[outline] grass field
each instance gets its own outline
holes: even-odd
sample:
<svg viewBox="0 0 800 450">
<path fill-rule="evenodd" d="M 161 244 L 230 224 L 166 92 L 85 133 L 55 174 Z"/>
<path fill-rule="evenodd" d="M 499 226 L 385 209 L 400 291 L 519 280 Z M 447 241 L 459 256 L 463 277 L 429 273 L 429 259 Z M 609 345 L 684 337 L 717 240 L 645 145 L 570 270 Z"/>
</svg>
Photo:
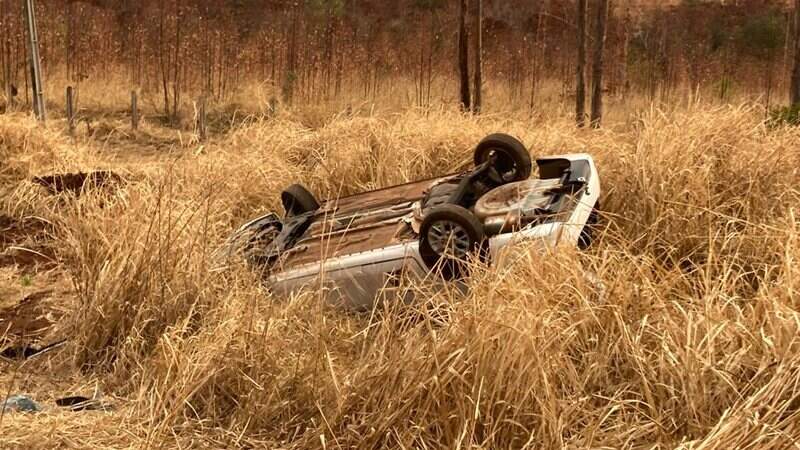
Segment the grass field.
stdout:
<svg viewBox="0 0 800 450">
<path fill-rule="evenodd" d="M 0 420 L 0 447 L 7 448 L 502 448 L 794 448 L 800 444 L 800 128 L 768 128 L 758 106 L 689 104 L 638 108 L 615 114 L 600 131 L 576 130 L 566 114 L 545 117 L 491 112 L 476 118 L 449 109 L 331 112 L 250 118 L 206 141 L 150 122 L 134 134 L 113 114 L 95 123 L 91 137 L 81 127 L 77 138 L 66 137 L 62 120 L 41 128 L 24 113 L 0 115 L 0 322 L 7 343 L 33 340 L 65 343 L 28 361 L 0 360 L 3 394 L 28 393 L 48 409 L 36 415 L 5 413 Z M 411 307 L 388 306 L 362 316 L 328 308 L 313 291 L 289 298 L 272 297 L 245 267 L 217 270 L 212 255 L 234 226 L 266 210 L 280 210 L 278 193 L 288 184 L 301 181 L 323 198 L 440 174 L 468 166 L 475 142 L 496 130 L 516 135 L 537 155 L 584 151 L 594 154 L 602 179 L 602 229 L 590 252 L 563 250 L 544 257 L 520 244 L 520 264 L 504 269 L 477 267 L 466 295 L 453 288 L 429 293 Z M 35 175 L 109 169 L 122 178 L 80 194 L 52 194 L 31 181 Z M 56 397 L 97 392 L 114 407 L 108 411 L 69 412 L 50 406 Z"/>
</svg>

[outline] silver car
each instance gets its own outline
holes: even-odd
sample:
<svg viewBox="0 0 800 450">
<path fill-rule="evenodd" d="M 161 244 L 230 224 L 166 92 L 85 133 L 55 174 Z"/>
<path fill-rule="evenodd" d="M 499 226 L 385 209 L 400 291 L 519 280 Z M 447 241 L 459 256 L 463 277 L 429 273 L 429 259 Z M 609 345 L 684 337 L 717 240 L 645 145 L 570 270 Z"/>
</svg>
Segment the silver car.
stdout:
<svg viewBox="0 0 800 450">
<path fill-rule="evenodd" d="M 321 291 L 330 301 L 355 309 L 371 308 L 380 293 L 404 278 L 425 278 L 432 274 L 441 280 L 463 280 L 473 260 L 483 260 L 491 264 L 501 264 L 501 249 L 513 241 L 530 240 L 551 247 L 562 244 L 586 247 L 591 240 L 592 225 L 596 222 L 600 185 L 594 161 L 588 154 L 570 154 L 537 158 L 538 178 L 531 178 L 533 166 L 529 152 L 516 138 L 502 134 L 493 134 L 483 139 L 474 150 L 474 168 L 467 171 L 320 202 L 301 185 L 292 185 L 283 192 L 284 218 L 272 213 L 243 224 L 228 241 L 228 254 L 238 254 L 263 271 L 268 284 L 275 293 L 287 294 L 307 288 Z"/>
</svg>

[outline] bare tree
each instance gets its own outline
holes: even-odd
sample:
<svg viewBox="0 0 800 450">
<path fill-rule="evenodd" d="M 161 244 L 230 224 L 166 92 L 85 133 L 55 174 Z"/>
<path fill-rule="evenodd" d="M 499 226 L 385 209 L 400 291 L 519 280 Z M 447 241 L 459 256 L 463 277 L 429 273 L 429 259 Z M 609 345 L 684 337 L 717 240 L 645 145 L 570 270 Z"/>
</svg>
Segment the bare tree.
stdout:
<svg viewBox="0 0 800 450">
<path fill-rule="evenodd" d="M 608 14 L 610 0 L 599 0 L 598 2 L 596 27 L 595 32 L 593 57 L 592 66 L 592 93 L 591 116 L 591 126 L 597 129 L 601 123 L 603 111 L 602 102 L 603 78 L 603 58 L 606 36 L 606 25 Z"/>
<path fill-rule="evenodd" d="M 619 66 L 620 73 L 617 87 L 617 91 L 627 94 L 629 87 L 628 61 L 631 38 L 631 14 L 630 7 L 626 7 L 622 25 L 623 29 L 621 56 L 621 60 Z"/>
<path fill-rule="evenodd" d="M 428 15 L 430 28 L 427 50 L 424 46 L 420 45 L 419 50 L 419 64 L 415 71 L 414 81 L 416 89 L 416 101 L 418 105 L 430 106 L 432 84 L 434 76 L 434 55 L 438 53 L 441 36 L 440 23 L 438 16 L 438 10 L 442 8 L 446 5 L 446 0 L 429 0 L 427 1 L 419 1 L 414 4 L 424 13 Z"/>
<path fill-rule="evenodd" d="M 459 22 L 458 45 L 458 58 L 460 81 L 460 98 L 461 106 L 464 111 L 468 111 L 471 103 L 469 81 L 468 58 L 468 41 L 466 21 L 467 11 L 467 0 L 459 0 Z"/>
<path fill-rule="evenodd" d="M 330 91 L 332 82 L 333 64 L 335 48 L 335 40 L 337 32 L 337 14 L 335 10 L 334 2 L 326 3 L 325 14 L 326 23 L 325 28 L 325 37 L 323 61 L 323 85 L 324 97 L 330 99 Z"/>
<path fill-rule="evenodd" d="M 795 44 L 794 65 L 791 82 L 790 99 L 792 105 L 800 104 L 800 0 L 795 0 L 795 30 L 794 32 L 795 36 L 794 40 Z"/>
<path fill-rule="evenodd" d="M 532 112 L 535 108 L 536 94 L 542 71 L 545 66 L 545 59 L 547 55 L 547 22 L 546 17 L 550 16 L 549 12 L 550 0 L 546 0 L 538 4 L 536 32 L 532 43 L 532 58 L 530 82 L 530 90 L 529 107 Z"/>
<path fill-rule="evenodd" d="M 9 2 L 0 2 L 0 21 L 5 31 L 4 36 L 0 41 L 0 61 L 2 61 L 3 79 L 3 88 L 6 98 L 7 108 L 11 106 L 14 98 L 12 94 L 12 76 L 14 64 L 11 51 L 12 29 L 10 7 Z"/>
<path fill-rule="evenodd" d="M 66 77 L 68 82 L 73 81 L 74 69 L 74 55 L 75 51 L 73 41 L 74 43 L 74 30 L 75 26 L 74 21 L 73 2 L 67 2 L 64 21 L 66 29 L 65 32 L 65 63 Z"/>
<path fill-rule="evenodd" d="M 167 48 L 165 34 L 165 21 L 167 14 L 164 0 L 160 0 L 158 13 L 159 17 L 158 34 L 158 56 L 164 104 L 164 115 L 168 118 L 170 113 L 169 102 L 169 79 L 168 62 L 165 58 L 167 52 Z"/>
<path fill-rule="evenodd" d="M 474 65 L 474 83 L 473 87 L 474 91 L 474 99 L 472 108 L 475 113 L 479 113 L 482 105 L 482 55 L 483 47 L 482 38 L 483 16 L 483 0 L 475 0 L 476 4 L 475 27 L 475 34 Z"/>
<path fill-rule="evenodd" d="M 576 125 L 582 128 L 585 124 L 585 76 L 586 54 L 586 26 L 587 0 L 577 0 L 577 35 L 578 49 L 576 77 Z"/>
<path fill-rule="evenodd" d="M 202 73 L 203 91 L 204 95 L 212 95 L 213 91 L 213 62 L 211 34 L 211 23 L 210 18 L 211 14 L 209 1 L 204 4 L 204 9 L 201 18 L 203 47 L 202 62 Z"/>
<path fill-rule="evenodd" d="M 299 7 L 295 4 L 292 8 L 291 13 L 291 19 L 289 32 L 286 61 L 287 61 L 283 87 L 283 94 L 284 102 L 291 104 L 294 97 L 294 90 L 297 77 L 297 46 L 299 21 L 300 17 Z"/>
<path fill-rule="evenodd" d="M 177 122 L 178 114 L 178 109 L 180 101 L 181 85 L 180 69 L 182 62 L 181 52 L 182 42 L 182 32 L 184 15 L 180 0 L 176 0 L 175 5 L 175 39 L 174 44 L 175 48 L 174 52 L 172 85 L 173 89 L 173 99 L 172 120 Z"/>
</svg>

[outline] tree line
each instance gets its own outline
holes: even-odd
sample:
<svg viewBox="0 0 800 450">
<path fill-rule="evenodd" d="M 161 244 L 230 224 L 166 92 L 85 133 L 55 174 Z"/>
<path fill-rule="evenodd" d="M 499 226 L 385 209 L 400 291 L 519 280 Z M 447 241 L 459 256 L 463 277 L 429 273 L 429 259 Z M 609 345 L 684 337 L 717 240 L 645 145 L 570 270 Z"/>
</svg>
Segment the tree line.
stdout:
<svg viewBox="0 0 800 450">
<path fill-rule="evenodd" d="M 187 91 L 219 99 L 233 95 L 244 81 L 258 79 L 273 85 L 284 102 L 304 101 L 319 102 L 354 95 L 373 98 L 401 77 L 413 85 L 410 101 L 422 106 L 432 103 L 433 86 L 452 87 L 452 94 L 465 110 L 481 111 L 486 82 L 501 85 L 509 103 L 535 109 L 545 81 L 556 80 L 562 99 L 575 98 L 576 123 L 599 123 L 603 93 L 620 94 L 636 90 L 654 99 L 667 98 L 679 89 L 704 89 L 724 100 L 736 91 L 759 92 L 769 105 L 782 85 L 790 90 L 790 101 L 800 102 L 797 0 L 740 0 L 731 4 L 697 0 L 687 0 L 668 6 L 621 0 L 401 0 L 390 2 L 371 0 L 48 0 L 37 5 L 42 58 L 46 74 L 62 76 L 76 85 L 89 77 L 102 78 L 109 70 L 125 76 L 133 86 L 159 93 L 163 114 L 175 117 Z M 22 99 L 29 81 L 21 0 L 0 1 L 0 70 L 6 98 Z M 587 91 L 591 102 L 589 114 L 585 112 Z"/>
</svg>

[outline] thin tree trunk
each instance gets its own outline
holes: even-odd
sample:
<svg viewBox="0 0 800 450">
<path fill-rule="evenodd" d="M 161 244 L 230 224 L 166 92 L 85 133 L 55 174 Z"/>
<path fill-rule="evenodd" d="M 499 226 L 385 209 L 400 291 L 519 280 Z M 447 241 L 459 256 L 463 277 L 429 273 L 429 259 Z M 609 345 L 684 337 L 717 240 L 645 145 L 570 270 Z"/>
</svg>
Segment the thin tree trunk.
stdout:
<svg viewBox="0 0 800 450">
<path fill-rule="evenodd" d="M 289 33 L 289 39 L 287 59 L 287 64 L 283 90 L 284 102 L 290 105 L 293 99 L 295 81 L 297 77 L 296 71 L 297 53 L 297 31 L 299 19 L 299 13 L 296 6 L 293 7 L 291 23 Z"/>
<path fill-rule="evenodd" d="M 800 104 L 800 0 L 795 0 L 795 29 L 794 33 L 795 37 L 794 42 L 795 49 L 794 56 L 794 66 L 791 83 L 790 94 L 790 100 L 793 105 Z"/>
<path fill-rule="evenodd" d="M 630 43 L 630 32 L 631 26 L 630 9 L 626 9 L 625 18 L 623 24 L 624 29 L 623 34 L 622 52 L 621 56 L 622 60 L 620 64 L 620 68 L 621 72 L 620 79 L 621 92 L 626 95 L 629 89 L 628 70 L 629 47 Z"/>
<path fill-rule="evenodd" d="M 774 56 L 770 55 L 765 68 L 766 100 L 766 112 L 768 113 L 771 108 L 771 100 L 773 85 L 773 76 Z"/>
<path fill-rule="evenodd" d="M 158 32 L 159 54 L 158 56 L 161 74 L 162 87 L 164 100 L 164 113 L 167 118 L 169 117 L 169 101 L 168 78 L 168 71 L 167 62 L 165 59 L 166 48 L 165 43 L 165 32 L 164 28 L 165 16 L 166 14 L 164 0 L 159 1 L 159 25 Z"/>
<path fill-rule="evenodd" d="M 793 42 L 792 37 L 794 15 L 792 10 L 787 10 L 784 15 L 785 22 L 784 29 L 784 39 L 783 52 L 781 61 L 780 78 L 779 83 L 790 86 L 791 78 L 791 74 L 788 68 L 789 66 L 789 55 L 792 51 Z"/>
<path fill-rule="evenodd" d="M 210 29 L 210 13 L 209 4 L 205 2 L 205 7 L 203 19 L 203 40 L 204 48 L 203 79 L 203 91 L 206 96 L 213 95 L 212 89 L 213 68 Z"/>
<path fill-rule="evenodd" d="M 66 14 L 65 21 L 66 28 L 65 35 L 65 58 L 66 56 L 65 66 L 66 78 L 68 83 L 72 81 L 71 60 L 72 62 L 71 45 L 73 37 L 72 9 L 73 3 L 68 1 L 65 8 L 66 9 L 65 14 Z"/>
<path fill-rule="evenodd" d="M 544 62 L 547 53 L 546 24 L 545 16 L 548 14 L 549 1 L 545 1 L 540 4 L 538 14 L 538 23 L 536 31 L 536 37 L 533 44 L 533 49 L 534 59 L 532 67 L 530 101 L 530 110 L 533 111 L 535 106 L 536 95 L 540 78 L 542 78 L 541 70 L 545 67 Z"/>
<path fill-rule="evenodd" d="M 215 69 L 216 75 L 216 86 L 217 93 L 216 95 L 218 100 L 222 100 L 224 92 L 223 91 L 224 76 L 223 67 L 226 62 L 226 56 L 227 48 L 223 37 L 216 49 L 217 61 Z"/>
<path fill-rule="evenodd" d="M 341 93 L 341 89 L 343 74 L 345 55 L 348 49 L 348 45 L 344 44 L 339 45 L 340 48 L 338 52 L 336 52 L 336 72 L 334 92 L 335 97 L 338 98 Z M 343 39 L 338 42 L 346 42 L 348 41 Z"/>
<path fill-rule="evenodd" d="M 460 82 L 460 100 L 462 110 L 466 111 L 470 110 L 470 104 L 471 100 L 470 95 L 469 79 L 468 60 L 468 41 L 466 21 L 467 9 L 467 0 L 459 0 L 459 24 L 458 47 L 458 58 Z"/>
<path fill-rule="evenodd" d="M 578 50 L 576 76 L 576 110 L 575 114 L 576 124 L 579 128 L 585 126 L 585 76 L 586 54 L 586 26 L 587 0 L 577 0 L 577 32 Z"/>
<path fill-rule="evenodd" d="M 431 10 L 431 31 L 430 46 L 428 54 L 426 82 L 427 85 L 425 95 L 425 105 L 429 106 L 431 102 L 431 92 L 433 76 L 433 57 L 436 50 L 436 41 L 438 33 L 438 18 L 434 10 Z"/>
<path fill-rule="evenodd" d="M 603 58 L 606 36 L 606 23 L 608 15 L 610 0 L 599 0 L 598 3 L 594 51 L 592 67 L 592 87 L 591 124 L 593 128 L 597 128 L 601 125 L 603 111 L 602 100 L 603 78 Z"/>
<path fill-rule="evenodd" d="M 271 54 L 270 59 L 271 61 L 270 66 L 270 80 L 273 88 L 277 87 L 276 76 L 277 63 L 277 59 L 276 52 L 277 44 L 274 37 L 275 33 L 273 29 L 273 36 L 270 40 L 269 45 Z"/>
<path fill-rule="evenodd" d="M 474 100 L 472 108 L 474 113 L 480 113 L 482 105 L 482 37 L 483 15 L 483 0 L 476 0 L 475 34 L 476 33 L 475 39 L 474 68 L 474 83 L 473 87 L 474 91 Z"/>
<path fill-rule="evenodd" d="M 425 53 L 424 48 L 420 47 L 420 57 L 416 75 L 414 80 L 415 88 L 415 101 L 418 106 L 425 106 L 423 103 L 424 81 L 425 67 Z"/>
<path fill-rule="evenodd" d="M 173 99 L 172 120 L 177 122 L 181 87 L 180 83 L 181 79 L 180 75 L 181 55 L 180 56 L 182 27 L 183 23 L 182 16 L 183 12 L 181 8 L 180 0 L 176 0 L 175 21 L 176 21 L 175 48 L 173 66 Z"/>
<path fill-rule="evenodd" d="M 0 9 L 0 19 L 6 27 L 7 31 L 4 39 L 0 43 L 3 47 L 0 47 L 0 54 L 2 54 L 3 65 L 3 86 L 6 97 L 6 108 L 9 109 L 13 103 L 13 99 L 11 83 L 12 70 L 11 37 L 12 32 L 10 22 L 8 10 L 9 6 L 9 2 L 3 2 Z"/>
<path fill-rule="evenodd" d="M 327 18 L 325 44 L 323 83 L 323 89 L 326 100 L 330 98 L 330 87 L 332 79 L 333 65 L 335 38 L 337 21 L 332 6 L 329 6 L 327 10 Z"/>
</svg>

